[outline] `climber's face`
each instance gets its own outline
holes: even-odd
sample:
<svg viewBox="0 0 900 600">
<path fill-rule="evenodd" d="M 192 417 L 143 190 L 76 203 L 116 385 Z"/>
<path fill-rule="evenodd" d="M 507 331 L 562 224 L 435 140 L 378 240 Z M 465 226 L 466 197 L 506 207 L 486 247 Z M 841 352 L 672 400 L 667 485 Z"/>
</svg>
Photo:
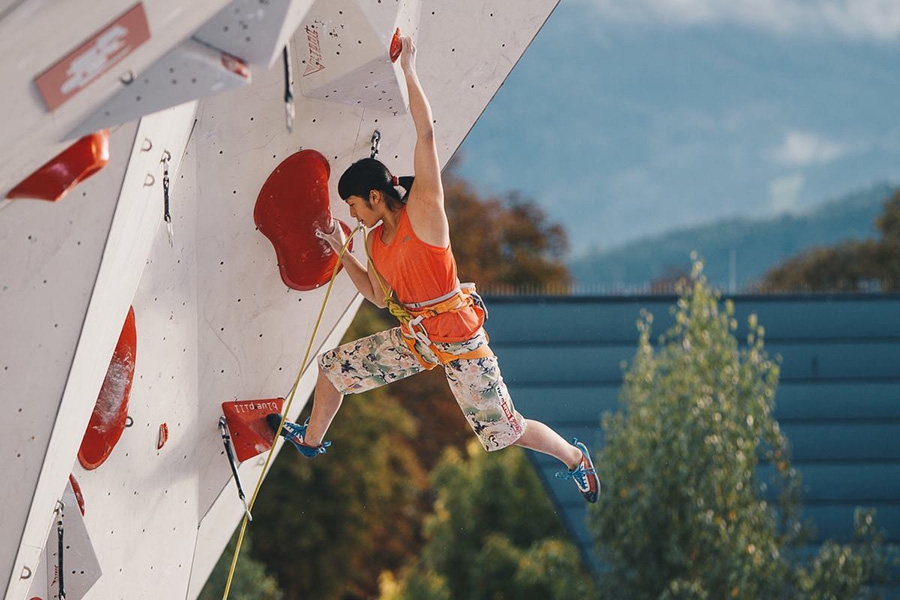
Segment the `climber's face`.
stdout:
<svg viewBox="0 0 900 600">
<path fill-rule="evenodd" d="M 350 196 L 347 200 L 351 217 L 357 220 L 368 228 L 374 227 L 378 222 L 382 220 L 383 200 L 380 192 L 373 190 L 368 200 L 356 195 Z"/>
</svg>

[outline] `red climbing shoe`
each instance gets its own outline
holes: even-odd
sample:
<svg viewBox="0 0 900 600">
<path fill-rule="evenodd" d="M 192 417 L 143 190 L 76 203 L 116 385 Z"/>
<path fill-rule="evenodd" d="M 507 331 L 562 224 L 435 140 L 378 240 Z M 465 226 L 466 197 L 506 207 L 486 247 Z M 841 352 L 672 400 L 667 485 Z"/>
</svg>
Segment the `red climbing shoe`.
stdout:
<svg viewBox="0 0 900 600">
<path fill-rule="evenodd" d="M 582 452 L 582 458 L 580 463 L 572 471 L 561 472 L 555 473 L 558 478 L 566 480 L 574 480 L 576 485 L 584 498 L 591 503 L 596 503 L 598 500 L 601 486 L 587 448 L 584 444 L 576 439 L 572 443 Z"/>
</svg>

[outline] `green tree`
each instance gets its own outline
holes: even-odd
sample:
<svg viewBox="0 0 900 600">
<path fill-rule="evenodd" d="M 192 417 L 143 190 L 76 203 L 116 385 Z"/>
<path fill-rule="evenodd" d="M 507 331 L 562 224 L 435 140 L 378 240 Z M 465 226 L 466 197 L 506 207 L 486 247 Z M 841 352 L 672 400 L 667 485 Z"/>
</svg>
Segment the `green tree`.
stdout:
<svg viewBox="0 0 900 600">
<path fill-rule="evenodd" d="M 593 584 L 573 544 L 568 541 L 548 499 L 521 449 L 511 448 L 498 453 L 487 454 L 474 440 L 468 444 L 465 456 L 455 448 L 450 448 L 431 475 L 436 496 L 433 513 L 426 520 L 426 542 L 419 559 L 404 569 L 398 582 L 392 577 L 383 578 L 381 600 L 513 600 L 567 600 L 587 597 Z"/>
<path fill-rule="evenodd" d="M 243 544 L 243 551 L 247 554 L 237 562 L 228 597 L 234 600 L 282 600 L 284 596 L 275 578 L 267 572 L 264 564 L 250 556 L 253 544 L 249 533 L 245 533 Z M 226 583 L 235 549 L 238 534 L 235 533 L 226 548 L 213 570 L 205 586 L 199 595 L 197 600 L 222 600 Z"/>
<path fill-rule="evenodd" d="M 764 274 L 762 285 L 765 289 L 776 291 L 854 291 L 868 289 L 874 282 L 881 291 L 900 290 L 900 189 L 893 196 L 885 201 L 883 212 L 876 220 L 875 225 L 881 236 L 878 240 L 852 241 L 830 247 L 815 248 L 788 260 Z"/>
<path fill-rule="evenodd" d="M 853 598 L 883 561 L 875 549 L 871 515 L 862 521 L 861 542 L 855 545 L 825 544 L 809 564 L 792 557 L 792 547 L 804 537 L 799 517 L 799 475 L 791 466 L 788 444 L 772 414 L 780 367 L 764 351 L 764 328 L 751 315 L 747 344 L 741 348 L 733 333 L 737 326 L 731 301 L 723 303 L 701 274 L 702 262 L 696 261 L 690 283 L 685 286 L 674 310 L 675 324 L 654 346 L 651 340 L 652 315 L 645 313 L 639 323 L 639 347 L 624 380 L 621 411 L 605 417 L 606 443 L 596 459 L 606 491 L 589 516 L 600 556 L 611 566 L 602 585 L 616 597 L 640 599 L 712 598 Z M 775 467 L 771 482 L 756 479 L 760 460 Z M 778 495 L 759 492 L 770 484 Z M 774 506 L 766 498 L 777 498 Z"/>
</svg>

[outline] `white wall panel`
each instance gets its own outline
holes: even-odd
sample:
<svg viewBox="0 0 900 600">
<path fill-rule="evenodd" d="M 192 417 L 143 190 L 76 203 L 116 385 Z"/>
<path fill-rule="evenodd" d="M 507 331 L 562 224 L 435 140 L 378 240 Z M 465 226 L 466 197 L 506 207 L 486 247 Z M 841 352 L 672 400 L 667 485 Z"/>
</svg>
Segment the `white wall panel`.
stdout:
<svg viewBox="0 0 900 600">
<path fill-rule="evenodd" d="M 397 114 L 406 112 L 408 101 L 406 86 L 399 62 L 392 62 L 390 54 L 391 42 L 398 28 L 402 35 L 417 37 L 420 0 L 410 0 L 380 3 L 373 3 L 366 0 L 334 0 L 315 4 L 302 25 L 298 41 L 303 51 L 302 68 L 299 73 L 300 88 L 304 96 Z"/>
<path fill-rule="evenodd" d="M 325 287 L 304 293 L 291 290 L 282 283 L 271 242 L 256 230 L 253 215 L 257 195 L 265 179 L 280 162 L 302 146 L 318 149 L 327 155 L 342 146 L 349 148 L 359 121 L 318 116 L 324 124 L 317 139 L 305 125 L 296 126 L 293 135 L 286 132 L 280 88 L 281 71 L 277 67 L 262 75 L 260 82 L 249 89 L 204 100 L 195 133 L 198 170 L 203 173 L 203 185 L 197 187 L 196 195 L 201 218 L 198 223 L 198 305 L 199 385 L 204 394 L 199 403 L 202 417 L 213 432 L 225 400 L 281 397 L 289 392 L 324 298 Z M 215 477 L 207 477 L 200 491 L 203 512 L 209 508 L 231 475 L 221 453 L 221 443 L 216 432 L 212 445 L 199 449 L 199 468 Z M 347 277 L 341 274 L 334 285 L 313 350 L 317 352 L 357 293 Z M 344 219 L 349 221 L 346 207 L 335 205 Z M 306 394 L 299 394 L 296 411 L 306 400 Z"/>
<path fill-rule="evenodd" d="M 170 247 L 165 227 L 154 228 L 153 242 L 133 302 L 137 335 L 137 349 L 129 415 L 133 421 L 105 463 L 94 471 L 83 471 L 76 462 L 75 473 L 81 483 L 86 506 L 85 518 L 104 573 L 86 598 L 100 599 L 139 596 L 143 590 L 152 590 L 155 596 L 167 598 L 181 598 L 188 582 L 198 519 L 197 492 L 199 476 L 194 467 L 194 450 L 204 429 L 198 418 L 196 295 L 196 266 L 192 259 L 196 251 L 196 202 L 189 196 L 173 194 L 170 200 L 175 242 Z M 171 190 L 178 190 L 183 177 L 194 169 L 193 157 L 188 153 L 171 167 Z M 158 448 L 159 429 L 165 423 L 169 436 L 162 448 Z M 190 121 L 183 121 L 179 129 L 185 136 L 190 127 Z M 181 147 L 171 151 L 180 157 Z M 150 200 L 160 206 L 161 197 Z"/>
<path fill-rule="evenodd" d="M 89 536 L 72 485 L 67 483 L 65 491 L 61 496 L 62 503 L 61 508 L 63 539 L 62 562 L 59 553 L 59 515 L 50 530 L 40 562 L 27 596 L 31 600 L 55 600 L 59 598 L 61 588 L 67 600 L 82 600 L 100 576 L 101 572 L 92 541 Z"/>
<path fill-rule="evenodd" d="M 11 573 L 17 580 L 25 563 L 33 569 L 47 536 L 48 519 L 24 553 L 28 555 L 14 570 L 13 566 L 50 442 L 51 435 L 95 283 L 137 127 L 135 123 L 115 130 L 110 138 L 111 160 L 106 167 L 59 202 L 20 200 L 0 202 L 0 254 L 6 258 L 0 263 L 0 402 L 5 416 L 0 420 L 0 454 L 4 462 L 4 475 L 17 485 L 0 486 L 0 589 L 5 589 Z M 66 483 L 59 479 L 55 497 L 42 498 L 40 507 L 49 516 Z M 83 433 L 87 420 L 72 425 Z M 115 340 L 111 341 L 104 364 L 108 363 Z"/>
<path fill-rule="evenodd" d="M 200 522 L 189 589 L 186 598 L 192 600 L 198 596 L 218 560 L 244 514 L 243 504 L 240 502 L 233 479 L 225 481 L 224 486 Z M 239 473 L 249 503 L 267 457 L 264 453 L 253 460 L 246 461 L 239 466 Z M 357 296 L 334 326 L 330 334 L 324 341 L 319 351 L 334 347 L 339 344 L 343 334 L 349 326 L 362 300 L 362 296 Z M 301 380 L 289 416 L 295 419 L 305 404 L 315 385 L 316 372 L 313 368 L 305 372 Z M 275 449 L 276 454 L 283 450 L 280 438 Z M 291 447 L 287 451 L 292 459 L 296 459 L 295 452 Z M 260 495 L 266 493 L 265 482 L 261 488 Z M 219 459 L 224 463 L 226 458 L 223 454 Z M 252 522 L 247 525 L 252 529 Z"/>
<path fill-rule="evenodd" d="M 273 66 L 275 60 L 279 59 L 283 49 L 312 5 L 314 0 L 234 0 L 205 24 L 195 33 L 195 37 L 204 43 L 238 57 L 250 64 L 267 69 Z"/>
<path fill-rule="evenodd" d="M 211 48 L 193 39 L 189 39 L 173 48 L 136 77 L 132 83 L 114 95 L 83 122 L 66 135 L 66 139 L 75 139 L 93 132 L 139 118 L 144 115 L 234 88 L 249 85 L 251 78 L 249 68 L 244 64 L 216 49 Z"/>
<path fill-rule="evenodd" d="M 19 554 L 10 570 L 12 576 L 6 599 L 11 600 L 24 593 L 30 583 L 18 578 L 24 567 L 32 567 L 37 558 L 34 549 L 43 546 L 55 502 L 64 488 L 89 418 L 126 313 L 134 295 L 152 240 L 162 216 L 161 153 L 166 148 L 173 154 L 176 169 L 190 128 L 194 105 L 184 105 L 142 120 L 121 186 L 121 191 L 83 323 L 71 363 L 62 367 L 68 377 L 60 400 L 47 399 L 43 405 L 52 426 L 49 439 L 44 441 L 45 453 L 21 537 Z M 34 331 L 25 329 L 23 335 L 26 339 L 34 337 Z M 142 151 L 146 140 L 154 145 L 149 151 Z M 68 298 L 64 289 L 58 298 Z M 149 186 L 148 174 L 155 181 Z M 16 543 L 12 538 L 3 545 Z"/>
</svg>

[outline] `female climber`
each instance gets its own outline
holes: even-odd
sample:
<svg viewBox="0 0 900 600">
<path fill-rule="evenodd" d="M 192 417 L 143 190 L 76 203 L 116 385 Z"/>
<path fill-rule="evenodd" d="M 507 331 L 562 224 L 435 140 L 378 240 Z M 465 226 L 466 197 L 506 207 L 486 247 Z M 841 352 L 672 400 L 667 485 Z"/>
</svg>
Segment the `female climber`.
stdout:
<svg viewBox="0 0 900 600">
<path fill-rule="evenodd" d="M 444 370 L 451 389 L 463 413 L 487 452 L 514 444 L 554 456 L 568 467 L 557 476 L 574 481 L 587 502 L 596 502 L 601 488 L 586 446 L 576 440 L 571 444 L 542 422 L 524 419 L 515 409 L 483 329 L 485 310 L 473 288 L 460 284 L 452 249 L 431 110 L 416 72 L 416 48 L 410 37 L 403 37 L 400 61 L 408 88 L 409 108 L 417 135 L 414 153 L 414 177 L 396 179 L 378 159 L 363 159 L 351 165 L 340 178 L 337 192 L 349 205 L 350 215 L 371 231 L 367 239 L 369 261 L 365 267 L 348 251 L 341 256 L 342 264 L 362 296 L 381 308 L 391 305 L 392 313 L 400 316 L 401 326 L 340 346 L 319 356 L 319 370 L 311 416 L 303 426 L 286 421 L 281 432 L 304 456 L 313 457 L 325 451 L 324 436 L 341 405 L 344 394 L 359 393 L 440 365 Z M 332 230 L 316 233 L 338 253 L 346 242 L 342 228 L 332 221 Z M 271 415 L 275 429 L 281 415 Z"/>
</svg>

